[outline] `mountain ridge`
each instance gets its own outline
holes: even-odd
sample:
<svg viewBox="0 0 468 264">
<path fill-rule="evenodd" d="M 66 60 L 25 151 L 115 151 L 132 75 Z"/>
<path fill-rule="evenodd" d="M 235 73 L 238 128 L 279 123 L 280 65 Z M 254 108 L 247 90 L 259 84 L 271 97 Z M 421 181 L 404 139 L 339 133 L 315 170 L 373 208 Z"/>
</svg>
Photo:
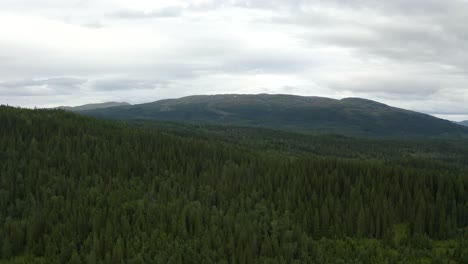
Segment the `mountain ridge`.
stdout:
<svg viewBox="0 0 468 264">
<path fill-rule="evenodd" d="M 196 95 L 173 99 L 166 99 L 143 104 L 120 106 L 82 111 L 80 113 L 97 117 L 115 119 L 131 119 L 169 121 L 189 123 L 204 123 L 222 125 L 257 127 L 262 127 L 301 132 L 333 133 L 349 135 L 410 137 L 415 136 L 453 136 L 468 135 L 468 129 L 457 124 L 425 114 L 390 106 L 382 103 L 367 99 L 353 97 L 340 99 L 312 96 L 302 96 L 286 94 L 218 94 L 216 95 Z"/>
<path fill-rule="evenodd" d="M 468 128 L 468 120 L 463 121 L 457 123 L 461 124 L 459 125 L 467 126 Z"/>
<path fill-rule="evenodd" d="M 55 108 L 71 111 L 84 111 L 97 109 L 120 106 L 130 105 L 132 105 L 126 102 L 116 102 L 110 101 L 112 102 L 99 103 L 95 103 L 82 105 L 76 106 L 61 106 Z"/>
</svg>

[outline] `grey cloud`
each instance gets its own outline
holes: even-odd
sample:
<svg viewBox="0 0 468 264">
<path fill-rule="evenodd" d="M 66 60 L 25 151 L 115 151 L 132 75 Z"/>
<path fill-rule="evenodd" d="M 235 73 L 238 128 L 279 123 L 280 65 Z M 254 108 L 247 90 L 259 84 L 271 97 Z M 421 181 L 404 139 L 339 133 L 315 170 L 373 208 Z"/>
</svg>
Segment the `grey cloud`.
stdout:
<svg viewBox="0 0 468 264">
<path fill-rule="evenodd" d="M 421 99 L 407 100 L 403 101 L 403 106 L 407 108 L 411 108 L 417 111 L 435 115 L 450 115 L 454 116 L 457 115 L 461 116 L 465 115 L 468 116 L 468 107 L 465 102 L 468 98 L 466 96 L 456 100 L 452 100 L 441 95 L 438 97 L 433 97 L 422 100 Z M 397 100 L 402 100 L 401 98 L 393 101 L 397 104 Z"/>
<path fill-rule="evenodd" d="M 338 9 L 361 10 L 373 10 L 376 12 L 384 12 L 388 15 L 392 15 L 396 14 L 401 15 L 420 15 L 424 16 L 436 14 L 442 15 L 448 13 L 452 14 L 454 10 L 459 10 L 462 8 L 467 6 L 467 2 L 462 0 L 441 1 L 439 0 L 393 0 L 389 1 L 371 0 L 305 0 L 304 1 L 298 0 L 294 1 L 282 0 L 273 1 L 278 6 L 285 6 L 308 7 L 323 6 L 332 7 Z"/>
<path fill-rule="evenodd" d="M 296 88 L 292 86 L 285 86 L 282 88 L 282 92 L 283 91 L 287 93 L 293 93 Z"/>
<path fill-rule="evenodd" d="M 230 6 L 244 8 L 253 8 L 260 9 L 279 10 L 283 11 L 287 10 L 295 12 L 305 7 L 325 6 L 329 6 L 337 8 L 360 9 L 380 9 L 388 11 L 398 12 L 424 13 L 429 11 L 433 12 L 450 11 L 455 7 L 459 7 L 461 1 L 457 0 L 453 1 L 447 5 L 445 2 L 437 0 L 413 0 L 409 1 L 405 0 L 393 0 L 389 1 L 369 0 L 285 0 L 214 0 L 200 4 L 191 5 L 194 7 L 207 8 L 220 8 Z"/>
<path fill-rule="evenodd" d="M 263 51 L 259 50 L 255 51 L 243 50 L 242 49 L 236 50 L 232 49 L 230 54 L 220 55 L 222 59 L 216 63 L 209 65 L 205 65 L 203 68 L 205 72 L 218 73 L 227 73 L 231 74 L 244 73 L 258 73 L 281 74 L 297 74 L 302 72 L 306 69 L 318 66 L 315 59 L 309 55 L 290 51 L 288 52 L 278 51 L 275 53 L 271 51 Z"/>
<path fill-rule="evenodd" d="M 64 94 L 71 93 L 75 90 L 80 89 L 81 85 L 82 85 L 88 81 L 85 79 L 74 78 L 64 77 L 59 78 L 39 79 L 31 79 L 17 80 L 4 82 L 0 82 L 0 94 L 7 96 L 38 96 L 52 94 Z"/>
<path fill-rule="evenodd" d="M 432 33 L 413 31 L 406 29 L 400 31 L 393 29 L 384 30 L 382 27 L 381 31 L 376 30 L 358 31 L 341 32 L 336 35 L 332 34 L 321 36 L 318 41 L 316 36 L 311 37 L 311 41 L 316 42 L 325 42 L 329 45 L 339 46 L 349 48 L 362 55 L 372 55 L 400 61 L 417 61 L 426 62 L 442 60 L 444 59 L 438 56 L 440 52 L 440 47 L 427 40 L 435 38 Z M 443 42 L 442 40 L 436 39 L 437 42 Z"/>
<path fill-rule="evenodd" d="M 467 2 L 462 0 L 443 1 L 435 0 L 413 0 L 409 1 L 405 0 L 380 1 L 370 0 L 356 0 L 352 1 L 338 0 L 337 2 L 341 3 L 348 2 L 349 5 L 354 5 L 367 8 L 379 9 L 389 13 L 400 14 L 406 14 L 426 16 L 430 14 L 437 14 L 441 15 L 446 14 L 451 14 L 455 11 L 467 6 Z"/>
<path fill-rule="evenodd" d="M 85 79 L 65 77 L 59 77 L 61 78 L 38 79 L 33 79 L 17 80 L 4 82 L 0 82 L 0 87 L 7 88 L 16 88 L 28 86 L 47 86 L 53 88 L 75 88 L 80 85 L 88 81 Z"/>
<path fill-rule="evenodd" d="M 42 82 L 47 85 L 53 87 L 76 87 L 88 81 L 86 79 L 74 78 L 63 77 L 61 78 L 52 78 L 38 81 L 41 82 Z"/>
<path fill-rule="evenodd" d="M 275 8 L 296 8 L 301 6 L 303 4 L 308 2 L 304 0 L 238 0 L 236 1 L 232 1 L 231 4 L 238 7 L 255 8 L 270 8 L 268 9 Z"/>
<path fill-rule="evenodd" d="M 8 89 L 0 86 L 0 95 L 2 95 L 2 97 L 17 97 L 30 96 L 34 97 L 39 96 L 47 96 L 56 94 L 56 92 L 50 89 L 49 89 L 42 87 L 23 87 L 13 88 L 15 89 L 10 88 Z"/>
<path fill-rule="evenodd" d="M 265 9 L 286 8 L 290 9 L 299 7 L 302 3 L 306 3 L 308 0 L 212 0 L 210 1 L 205 1 L 201 3 L 192 3 L 187 6 L 187 10 L 196 11 L 204 11 L 208 10 L 219 9 L 229 7 L 260 9 Z"/>
<path fill-rule="evenodd" d="M 468 19 L 465 13 L 468 8 L 468 1 L 445 1 L 425 0 L 405 1 L 401 0 L 391 1 L 357 0 L 353 1 L 333 0 L 328 2 L 318 1 L 310 1 L 301 5 L 305 8 L 292 9 L 288 12 L 278 12 L 268 20 L 261 22 L 287 26 L 293 28 L 301 27 L 303 32 L 295 36 L 312 47 L 331 46 L 348 49 L 355 58 L 368 59 L 381 59 L 390 60 L 394 63 L 411 65 L 423 71 L 436 65 L 445 72 L 449 71 L 453 74 L 464 75 L 468 72 L 468 40 Z M 323 9 L 341 12 L 321 12 Z"/>
<path fill-rule="evenodd" d="M 388 79 L 367 79 L 355 80 L 351 82 L 330 83 L 329 86 L 336 90 L 349 91 L 358 94 L 364 94 L 369 97 L 373 97 L 378 96 L 384 98 L 390 99 L 403 98 L 407 99 L 412 98 L 421 98 L 419 99 L 427 98 L 445 87 L 440 83 L 434 83 L 429 80 L 424 80 L 398 79 L 392 77 Z"/>
<path fill-rule="evenodd" d="M 5 62 L 9 61 L 13 59 L 13 57 L 8 56 L 0 55 L 0 62 Z"/>
<path fill-rule="evenodd" d="M 186 5 L 155 9 L 126 9 L 125 3 L 88 1 L 86 8 L 56 0 L 21 0 L 30 3 L 24 13 L 15 1 L 7 1 L 18 7 L 11 10 L 24 17 L 38 12 L 47 19 L 65 16 L 82 27 L 76 32 L 91 40 L 81 47 L 62 47 L 54 49 L 50 42 L 12 36 L 0 40 L 0 78 L 26 78 L 21 80 L 0 83 L 0 95 L 48 95 L 68 92 L 71 103 L 75 95 L 86 94 L 83 100 L 97 96 L 107 101 L 119 96 L 145 102 L 147 94 L 170 97 L 195 93 L 228 92 L 236 87 L 246 87 L 243 92 L 257 91 L 255 87 L 262 87 L 269 92 L 295 92 L 305 95 L 316 95 L 322 91 L 321 96 L 357 96 L 389 102 L 395 105 L 433 113 L 467 113 L 466 102 L 468 98 L 468 32 L 467 1 L 405 0 L 214 0 L 196 4 L 191 1 L 183 1 Z M 34 76 L 84 76 L 90 80 L 75 81 L 65 78 L 29 79 Z M 48 1 L 61 4 L 47 11 L 35 9 L 47 5 Z M 285 38 L 271 44 L 261 39 L 263 32 L 275 42 L 275 36 Z M 278 78 L 278 82 L 268 82 L 268 73 Z M 105 39 L 111 39 L 121 45 L 104 44 Z M 23 27 L 22 35 L 28 36 L 27 27 Z M 2 2 L 0 6 L 3 11 L 8 5 Z M 87 28 L 101 28 L 99 33 Z M 106 37 L 95 39 L 96 33 Z M 111 47 L 100 50 L 98 45 Z M 45 97 L 41 101 L 53 100 Z M 179 19 L 159 19 L 172 17 Z"/>
<path fill-rule="evenodd" d="M 322 83 L 335 91 L 340 91 L 346 94 L 351 94 L 358 97 L 369 98 L 395 106 L 420 112 L 437 115 L 467 115 L 468 109 L 466 102 L 468 99 L 468 94 L 465 88 L 468 83 L 466 79 L 455 78 L 438 74 L 430 75 L 395 73 L 390 72 L 383 76 L 356 77 L 350 80 L 340 82 L 334 81 Z"/>
<path fill-rule="evenodd" d="M 172 7 L 168 7 L 157 10 L 149 11 L 126 10 L 121 10 L 108 15 L 108 16 L 113 18 L 128 19 L 137 19 L 160 18 L 165 18 L 178 17 L 182 15 L 183 9 L 182 7 L 176 6 L 170 6 Z"/>
<path fill-rule="evenodd" d="M 113 79 L 100 79 L 93 81 L 91 86 L 93 90 L 100 91 L 107 91 L 128 90 L 139 90 L 154 89 L 161 86 L 166 85 L 164 82 L 156 80 L 148 80 L 128 79 L 117 78 Z"/>
<path fill-rule="evenodd" d="M 275 9 L 297 9 L 304 3 L 308 2 L 304 0 L 232 0 L 228 1 L 224 0 L 213 0 L 200 3 L 193 3 L 189 2 L 187 6 L 171 6 L 156 10 L 150 11 L 122 10 L 112 13 L 107 16 L 111 17 L 125 19 L 134 19 L 157 18 L 180 17 L 185 11 L 194 12 L 203 12 L 232 7 L 251 9 L 266 9 L 270 10 Z"/>
<path fill-rule="evenodd" d="M 468 58 L 468 52 L 463 47 L 468 44 L 468 40 L 458 39 L 452 33 L 446 32 L 436 25 L 421 26 L 421 27 L 401 24 L 392 26 L 386 25 L 375 25 L 362 28 L 365 34 L 357 34 L 351 30 L 348 35 L 333 35 L 324 37 L 321 41 L 327 41 L 333 45 L 337 45 L 354 49 L 359 53 L 366 53 L 400 61 L 432 62 L 443 64 L 451 64 L 462 68 L 466 67 L 464 60 L 460 62 L 460 55 L 464 58 Z M 406 22 L 411 24 L 411 21 Z"/>
<path fill-rule="evenodd" d="M 297 26 L 312 27 L 319 27 L 342 26 L 345 24 L 338 19 L 331 16 L 318 11 L 309 11 L 306 15 L 300 11 L 299 13 L 276 15 L 266 19 L 259 19 L 256 21 L 268 24 L 277 24 Z"/>
</svg>

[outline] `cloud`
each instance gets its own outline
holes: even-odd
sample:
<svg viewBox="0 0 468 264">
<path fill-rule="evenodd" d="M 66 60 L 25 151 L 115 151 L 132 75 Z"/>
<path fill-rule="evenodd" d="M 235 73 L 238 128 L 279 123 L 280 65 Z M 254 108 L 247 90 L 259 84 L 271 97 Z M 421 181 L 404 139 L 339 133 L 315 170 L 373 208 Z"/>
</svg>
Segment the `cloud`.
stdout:
<svg viewBox="0 0 468 264">
<path fill-rule="evenodd" d="M 399 78 L 390 77 L 389 75 L 384 77 L 362 78 L 354 81 L 334 83 L 330 83 L 329 86 L 333 87 L 334 89 L 347 91 L 362 94 L 369 96 L 375 97 L 376 95 L 380 97 L 392 99 L 405 98 L 405 99 L 412 98 L 418 98 L 423 100 L 432 95 L 442 88 L 444 86 L 439 82 L 435 82 L 431 79 L 412 78 L 407 76 Z"/>
<path fill-rule="evenodd" d="M 380 1 L 366 0 L 185 0 L 162 1 L 104 0 L 70 2 L 55 0 L 0 0 L 0 23 L 16 27 L 0 27 L 0 100 L 26 106 L 89 103 L 107 101 L 127 101 L 134 103 L 195 94 L 226 93 L 238 92 L 247 93 L 292 93 L 340 98 L 350 96 L 364 97 L 400 107 L 435 114 L 468 113 L 468 60 L 467 1 L 405 0 Z"/>
<path fill-rule="evenodd" d="M 318 1 L 314 1 L 310 4 L 295 12 L 288 12 L 269 18 L 272 23 L 287 25 L 291 27 L 303 27 L 303 32 L 299 37 L 314 45 L 330 45 L 349 49 L 356 53 L 356 56 L 374 56 L 404 62 L 429 62 L 448 65 L 468 71 L 468 51 L 464 48 L 468 43 L 468 34 L 463 26 L 467 22 L 466 15 L 461 10 L 468 8 L 468 1 L 453 1 L 449 3 L 442 1 L 373 1 L 369 0 L 355 1 L 335 1 L 331 4 L 317 5 Z"/>
<path fill-rule="evenodd" d="M 147 80 L 129 79 L 116 78 L 112 79 L 101 79 L 93 81 L 91 85 L 92 89 L 96 91 L 107 91 L 128 90 L 150 90 L 165 85 L 163 82 L 156 80 Z"/>
<path fill-rule="evenodd" d="M 89 22 L 85 22 L 81 24 L 81 26 L 89 28 L 99 29 L 104 27 L 104 26 L 101 22 L 97 21 L 93 21 Z"/>
<path fill-rule="evenodd" d="M 43 85 L 56 88 L 67 87 L 75 87 L 78 85 L 83 84 L 87 80 L 77 78 L 59 77 L 60 78 L 38 79 L 32 79 L 18 80 L 6 82 L 0 82 L 0 86 L 6 88 L 17 88 L 27 86 L 43 86 Z"/>
<path fill-rule="evenodd" d="M 183 11 L 183 8 L 178 6 L 170 6 L 158 10 L 148 11 L 140 11 L 128 9 L 126 10 L 122 10 L 109 14 L 108 16 L 113 18 L 126 19 L 138 19 L 161 18 L 172 18 L 181 16 Z"/>
<path fill-rule="evenodd" d="M 26 95 L 38 96 L 54 94 L 70 94 L 74 91 L 81 88 L 79 87 L 88 81 L 85 79 L 66 77 L 58 77 L 60 78 L 38 79 L 32 79 L 16 80 L 5 82 L 0 82 L 0 94 L 11 96 L 15 95 L 20 96 L 28 96 Z"/>
</svg>

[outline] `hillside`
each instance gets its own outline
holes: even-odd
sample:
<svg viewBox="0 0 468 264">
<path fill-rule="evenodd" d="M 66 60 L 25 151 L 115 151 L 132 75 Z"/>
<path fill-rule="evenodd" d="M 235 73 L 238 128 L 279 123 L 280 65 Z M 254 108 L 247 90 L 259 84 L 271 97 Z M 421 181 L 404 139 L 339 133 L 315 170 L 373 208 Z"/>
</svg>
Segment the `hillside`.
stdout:
<svg viewBox="0 0 468 264">
<path fill-rule="evenodd" d="M 82 111 L 98 109 L 106 108 L 110 107 L 123 106 L 127 106 L 131 104 L 124 102 L 107 102 L 105 103 L 89 104 L 78 106 L 73 107 L 67 106 L 61 106 L 56 108 L 61 109 L 69 111 L 74 111 L 74 112 L 78 111 Z"/>
<path fill-rule="evenodd" d="M 203 126 L 140 122 L 128 124 L 95 119 L 60 110 L 29 110 L 0 106 L 0 173 L 0 239 L 1 247 L 0 263 L 326 263 L 422 263 L 437 260 L 443 263 L 464 263 L 468 258 L 466 247 L 466 215 L 468 180 L 465 168 L 467 154 L 466 141 L 399 142 L 331 137 L 324 143 L 321 137 L 301 135 L 262 129 Z M 402 164 L 400 157 L 415 153 Z M 302 151 L 296 140 L 307 143 Z M 439 161 L 441 166 L 425 166 Z"/>
<path fill-rule="evenodd" d="M 317 133 L 331 133 L 351 135 L 404 137 L 421 136 L 458 136 L 468 134 L 468 129 L 448 121 L 439 119 L 429 115 L 396 108 L 369 100 L 357 98 L 347 98 L 339 100 L 319 97 L 308 97 L 289 95 L 279 95 L 259 94 L 257 95 L 228 95 L 194 96 L 158 101 L 151 103 L 91 110 L 80 112 L 85 114 L 103 118 L 156 120 L 182 122 L 273 128 L 277 129 Z"/>
<path fill-rule="evenodd" d="M 244 127 L 209 125 L 196 125 L 192 124 L 156 121 L 132 121 L 126 123 L 131 127 L 149 129 L 174 135 L 205 140 L 215 142 L 220 142 L 268 152 L 279 152 L 290 156 L 305 155 L 319 157 L 354 159 L 383 162 L 394 165 L 411 164 L 412 167 L 443 170 L 450 169 L 456 169 L 461 172 L 468 172 L 468 139 L 429 139 L 425 138 L 409 139 L 356 138 L 337 135 L 311 135 L 271 129 Z"/>
<path fill-rule="evenodd" d="M 454 255 L 441 255 L 437 258 L 463 261 L 462 244 L 456 240 L 458 229 L 467 225 L 463 210 L 466 199 L 466 174 L 460 173 L 456 164 L 462 165 L 467 150 L 459 144 L 407 143 L 406 151 L 393 152 L 394 148 L 403 149 L 404 142 L 399 143 L 332 138 L 322 144 L 323 139 L 300 135 L 300 142 L 308 142 L 304 151 L 291 156 L 288 149 L 295 140 L 294 135 L 270 130 L 235 128 L 182 126 L 176 124 L 152 123 L 125 124 L 94 120 L 61 111 L 23 110 L 2 107 L 0 111 L 0 122 L 5 126 L 0 133 L 2 185 L 10 188 L 1 190 L 2 257 L 23 256 L 33 263 L 72 262 L 77 260 L 115 263 L 118 259 L 134 263 L 155 262 L 240 262 L 244 263 L 273 262 L 278 258 L 308 262 L 339 262 L 344 259 L 360 262 L 367 260 L 376 263 L 396 259 L 413 262 L 424 257 L 432 260 L 450 247 Z M 337 160 L 331 149 L 347 152 L 349 157 L 360 157 L 359 153 L 374 157 L 373 162 L 357 159 Z M 444 162 L 446 167 L 418 166 L 423 160 Z M 406 152 L 416 154 L 404 164 L 397 160 Z M 253 150 L 259 139 L 269 142 L 258 150 Z M 442 242 L 435 239 L 454 239 Z M 368 248 L 380 252 L 375 255 Z M 314 156 L 307 155 L 313 149 Z"/>
<path fill-rule="evenodd" d="M 464 126 L 468 126 L 468 120 L 463 121 L 460 122 L 458 123 Z"/>
</svg>

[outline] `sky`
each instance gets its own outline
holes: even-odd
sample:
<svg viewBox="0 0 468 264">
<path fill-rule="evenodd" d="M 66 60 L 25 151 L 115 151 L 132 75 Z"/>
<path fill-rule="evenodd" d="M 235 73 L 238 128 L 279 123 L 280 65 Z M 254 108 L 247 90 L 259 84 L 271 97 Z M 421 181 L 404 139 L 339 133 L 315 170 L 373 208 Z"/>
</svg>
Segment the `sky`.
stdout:
<svg viewBox="0 0 468 264">
<path fill-rule="evenodd" d="M 352 97 L 368 98 L 394 106 L 421 112 L 456 121 L 468 119 L 468 0 L 235 0 L 160 0 L 0 0 L 0 104 L 27 107 L 53 107 L 63 105 L 71 106 L 111 101 L 142 103 L 197 94 L 243 93 L 280 93 L 337 98 Z"/>
</svg>

